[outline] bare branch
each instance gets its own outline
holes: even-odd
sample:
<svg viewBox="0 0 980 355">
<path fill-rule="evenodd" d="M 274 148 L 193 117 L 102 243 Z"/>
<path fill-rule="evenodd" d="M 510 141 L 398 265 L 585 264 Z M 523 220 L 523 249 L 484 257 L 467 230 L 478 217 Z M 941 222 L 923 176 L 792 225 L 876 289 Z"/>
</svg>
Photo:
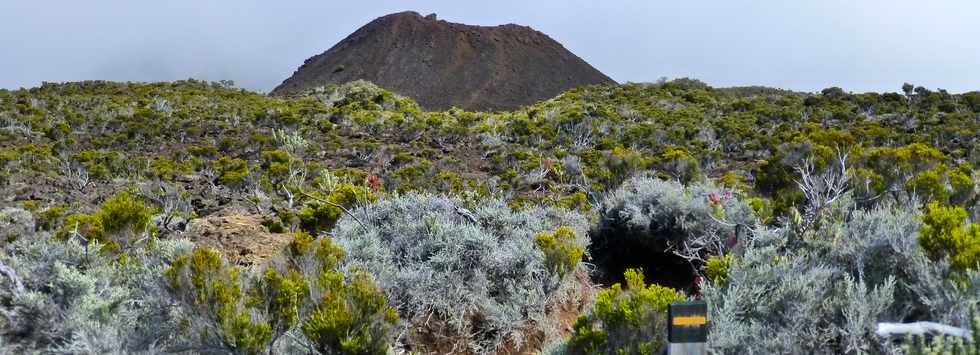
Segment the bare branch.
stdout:
<svg viewBox="0 0 980 355">
<path fill-rule="evenodd" d="M 794 168 L 800 175 L 799 179 L 795 181 L 805 196 L 807 203 L 804 213 L 803 224 L 804 231 L 820 218 L 820 214 L 825 207 L 833 203 L 850 191 L 851 187 L 847 167 L 847 161 L 848 155 L 838 150 L 836 162 L 822 172 L 818 172 L 811 158 L 806 158 L 801 165 Z"/>
<path fill-rule="evenodd" d="M 896 335 L 924 335 L 929 334 L 934 335 L 939 334 L 959 337 L 967 339 L 971 339 L 972 337 L 969 330 L 933 322 L 926 322 L 905 323 L 878 323 L 875 333 L 881 337 L 888 337 Z"/>
<path fill-rule="evenodd" d="M 70 159 L 61 159 L 60 167 L 61 173 L 66 179 L 69 186 L 70 187 L 80 192 L 82 192 L 93 183 L 88 172 L 82 165 Z"/>
<path fill-rule="evenodd" d="M 10 279 L 13 286 L 13 292 L 18 295 L 25 292 L 25 288 L 23 285 L 22 279 L 19 277 L 14 269 L 4 263 L 0 259 L 0 274 L 4 274 Z"/>
</svg>

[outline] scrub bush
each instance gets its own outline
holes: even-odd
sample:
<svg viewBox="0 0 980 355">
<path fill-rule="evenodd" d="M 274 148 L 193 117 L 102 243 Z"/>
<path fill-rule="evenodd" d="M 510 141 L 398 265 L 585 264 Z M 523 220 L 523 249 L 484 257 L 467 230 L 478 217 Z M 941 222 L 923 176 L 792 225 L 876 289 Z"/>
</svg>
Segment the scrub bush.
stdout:
<svg viewBox="0 0 980 355">
<path fill-rule="evenodd" d="M 980 269 L 980 225 L 973 223 L 966 223 L 968 213 L 961 207 L 944 207 L 935 202 L 928 205 L 927 211 L 923 216 L 924 225 L 919 240 L 923 249 L 934 259 L 948 257 L 952 267 L 958 270 L 972 269 L 976 270 Z"/>
<path fill-rule="evenodd" d="M 294 240 L 287 248 L 287 257 L 289 268 L 311 281 L 308 286 L 318 298 L 311 299 L 312 303 L 306 307 L 298 306 L 301 316 L 308 311 L 299 328 L 314 349 L 325 354 L 337 353 L 346 354 L 375 354 L 387 352 L 391 346 L 392 331 L 398 320 L 395 309 L 391 307 L 371 275 L 361 270 L 353 270 L 349 277 L 337 269 L 346 253 L 326 237 L 316 240 L 304 233 L 297 233 Z"/>
<path fill-rule="evenodd" d="M 569 272 L 573 271 L 580 261 L 585 252 L 584 248 L 578 244 L 578 240 L 575 231 L 567 227 L 561 226 L 552 233 L 542 233 L 537 235 L 535 242 L 539 249 L 543 251 L 545 255 L 545 262 L 550 271 L 562 277 Z"/>
<path fill-rule="evenodd" d="M 4 341 L 0 350 L 6 353 L 95 354 L 113 354 L 149 352 L 171 343 L 177 324 L 173 322 L 171 301 L 167 295 L 165 284 L 160 276 L 168 261 L 190 249 L 192 244 L 183 240 L 154 241 L 125 255 L 116 256 L 88 251 L 76 240 L 61 241 L 43 233 L 22 235 L 15 241 L 5 246 L 0 255 L 0 337 Z M 91 241 L 98 251 L 99 241 Z"/>
<path fill-rule="evenodd" d="M 149 235 L 149 221 L 154 211 L 128 192 L 123 191 L 107 199 L 99 206 L 99 210 L 92 214 L 75 214 L 67 217 L 62 228 L 56 232 L 55 236 L 61 239 L 66 239 L 80 236 L 86 241 L 95 240 L 100 241 L 104 250 L 111 251 L 118 251 L 122 248 L 127 248 L 140 239 Z"/>
<path fill-rule="evenodd" d="M 247 303 L 239 268 L 227 265 L 225 261 L 217 251 L 206 247 L 196 247 L 191 255 L 178 256 L 164 274 L 177 298 L 183 302 L 191 315 L 187 320 L 191 327 L 190 338 L 200 339 L 199 351 L 212 351 L 220 349 L 236 354 L 261 354 L 270 345 L 273 335 L 270 323 L 254 315 Z"/>
<path fill-rule="evenodd" d="M 705 268 L 705 276 L 712 282 L 719 284 L 723 284 L 727 281 L 729 269 L 733 259 L 731 255 L 717 256 L 712 256 L 707 260 Z"/>
<path fill-rule="evenodd" d="M 171 291 L 180 302 L 183 326 L 180 346 L 200 352 L 227 352 L 241 354 L 289 353 L 313 349 L 322 354 L 374 354 L 388 352 L 391 341 L 391 330 L 397 322 L 397 316 L 369 274 L 355 271 L 348 275 L 337 269 L 345 253 L 327 238 L 316 240 L 303 232 L 297 233 L 282 255 L 261 269 L 243 269 L 228 264 L 222 256 L 212 249 L 198 246 L 191 254 L 178 257 L 165 272 Z"/>
<path fill-rule="evenodd" d="M 626 268 L 635 266 L 627 263 L 637 263 L 648 259 L 657 254 L 673 254 L 690 264 L 691 272 L 703 273 L 706 259 L 713 255 L 721 255 L 740 240 L 739 231 L 745 231 L 757 224 L 752 208 L 740 201 L 732 191 L 704 184 L 684 186 L 677 182 L 661 180 L 650 176 L 638 176 L 630 179 L 617 189 L 606 196 L 602 204 L 601 218 L 598 224 L 592 254 L 597 263 L 608 271 L 618 273 Z M 661 275 L 647 275 L 655 278 Z"/>
<path fill-rule="evenodd" d="M 353 212 L 357 219 L 345 215 L 334 230 L 336 242 L 349 252 L 344 259 L 345 269 L 364 269 L 375 275 L 381 288 L 411 329 L 407 341 L 410 346 L 427 346 L 418 339 L 429 336 L 476 353 L 494 352 L 508 342 L 522 346 L 524 332 L 530 327 L 542 328 L 547 324 L 546 305 L 568 295 L 564 290 L 574 282 L 567 273 L 575 268 L 570 257 L 588 245 L 585 223 L 580 215 L 571 211 L 549 208 L 531 208 L 518 211 L 511 210 L 501 199 L 482 200 L 470 205 L 450 198 L 410 194 L 359 208 Z M 549 267 L 548 253 L 552 253 L 555 267 Z M 543 244 L 548 251 L 538 249 Z"/>
<path fill-rule="evenodd" d="M 980 302 L 980 273 L 972 271 L 959 272 L 942 260 L 930 261 L 918 240 L 922 223 L 916 208 L 885 205 L 868 210 L 858 209 L 849 201 L 839 201 L 830 207 L 827 220 L 797 246 L 789 242 L 792 231 L 788 229 L 755 228 L 743 254 L 731 262 L 726 283 L 706 285 L 702 292 L 708 303 L 712 328 L 709 334 L 709 346 L 715 354 L 768 353 L 892 353 L 900 346 L 891 339 L 880 338 L 873 333 L 877 322 L 903 322 L 926 320 L 961 326 L 970 321 L 963 316 Z"/>
<path fill-rule="evenodd" d="M 249 174 L 248 162 L 244 160 L 227 156 L 224 156 L 212 162 L 213 168 L 217 175 L 217 180 L 222 184 L 235 187 L 241 186 Z"/>
<path fill-rule="evenodd" d="M 348 183 L 335 185 L 332 191 L 321 193 L 315 191 L 312 195 L 327 202 L 315 199 L 309 199 L 305 206 L 297 214 L 300 221 L 300 227 L 305 231 L 312 234 L 316 234 L 331 230 L 344 212 L 338 205 L 350 209 L 360 203 L 374 202 L 376 198 L 373 193 L 363 187 Z"/>
<path fill-rule="evenodd" d="M 599 292 L 591 313 L 578 318 L 573 326 L 573 333 L 571 337 L 571 354 L 659 354 L 666 344 L 667 307 L 670 303 L 683 301 L 687 298 L 682 294 L 672 289 L 653 284 L 645 285 L 642 269 L 629 269 L 623 274 L 626 281 L 626 290 L 618 283 Z"/>
</svg>

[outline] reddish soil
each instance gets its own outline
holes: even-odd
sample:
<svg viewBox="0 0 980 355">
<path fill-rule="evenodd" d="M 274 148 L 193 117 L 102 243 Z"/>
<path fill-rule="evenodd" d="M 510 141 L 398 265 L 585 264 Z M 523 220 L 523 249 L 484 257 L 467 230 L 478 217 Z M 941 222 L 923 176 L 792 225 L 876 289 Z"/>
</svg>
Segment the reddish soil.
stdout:
<svg viewBox="0 0 980 355">
<path fill-rule="evenodd" d="M 310 58 L 290 77 L 272 91 L 273 95 L 290 95 L 311 87 L 343 83 L 360 79 L 367 80 L 399 94 L 413 98 L 426 110 L 443 110 L 454 106 L 469 110 L 490 111 L 508 110 L 553 97 L 570 88 L 585 85 L 615 83 L 611 79 L 546 35 L 529 27 L 511 24 L 496 26 L 473 26 L 437 20 L 434 14 L 424 17 L 414 12 L 403 12 L 381 17 L 365 25 L 325 52 Z"/>
</svg>

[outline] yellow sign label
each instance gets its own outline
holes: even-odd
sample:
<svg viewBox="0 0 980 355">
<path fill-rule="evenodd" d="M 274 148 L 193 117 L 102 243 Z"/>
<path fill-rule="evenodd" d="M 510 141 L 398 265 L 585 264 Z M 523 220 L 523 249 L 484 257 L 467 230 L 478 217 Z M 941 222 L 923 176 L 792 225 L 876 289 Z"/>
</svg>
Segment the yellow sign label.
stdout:
<svg viewBox="0 0 980 355">
<path fill-rule="evenodd" d="M 681 316 L 673 318 L 673 325 L 678 326 L 697 326 L 706 324 L 706 318 L 703 316 Z"/>
</svg>

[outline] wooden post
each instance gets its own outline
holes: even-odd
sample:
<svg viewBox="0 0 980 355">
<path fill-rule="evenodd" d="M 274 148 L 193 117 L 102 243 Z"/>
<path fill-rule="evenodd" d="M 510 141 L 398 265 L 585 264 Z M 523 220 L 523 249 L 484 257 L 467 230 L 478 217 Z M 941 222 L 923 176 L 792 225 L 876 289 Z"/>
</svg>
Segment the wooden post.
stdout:
<svg viewBox="0 0 980 355">
<path fill-rule="evenodd" d="M 707 354 L 706 342 L 707 338 L 707 303 L 699 300 L 669 304 L 668 309 L 668 355 L 703 355 Z"/>
</svg>

